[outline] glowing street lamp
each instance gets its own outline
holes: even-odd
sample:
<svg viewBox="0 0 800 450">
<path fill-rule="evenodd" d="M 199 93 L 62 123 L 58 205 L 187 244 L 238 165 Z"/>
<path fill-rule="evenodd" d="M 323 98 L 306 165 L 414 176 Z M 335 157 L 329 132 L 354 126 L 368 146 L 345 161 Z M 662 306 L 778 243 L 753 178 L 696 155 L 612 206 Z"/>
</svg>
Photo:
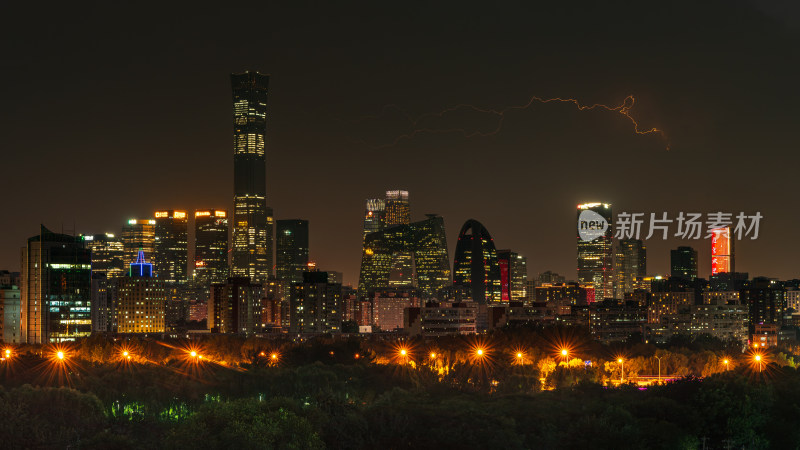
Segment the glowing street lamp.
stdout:
<svg viewBox="0 0 800 450">
<path fill-rule="evenodd" d="M 728 370 L 729 366 L 729 361 L 727 358 L 723 360 L 723 364 L 725 365 L 726 371 Z"/>
<path fill-rule="evenodd" d="M 63 360 L 65 356 L 64 352 L 59 350 L 56 354 L 56 358 L 60 360 Z"/>
<path fill-rule="evenodd" d="M 482 348 L 478 348 L 476 351 L 476 355 L 480 358 L 482 358 L 484 355 L 484 350 Z"/>
<path fill-rule="evenodd" d="M 270 359 L 273 361 L 277 361 L 278 357 L 277 353 L 273 353 L 270 355 Z"/>
<path fill-rule="evenodd" d="M 621 365 L 621 374 L 620 383 L 623 383 L 624 381 L 624 359 L 622 358 L 618 358 L 617 362 Z"/>
<path fill-rule="evenodd" d="M 755 362 L 757 363 L 759 368 L 759 372 L 762 372 L 762 357 L 760 354 L 756 354 L 754 357 Z"/>
</svg>

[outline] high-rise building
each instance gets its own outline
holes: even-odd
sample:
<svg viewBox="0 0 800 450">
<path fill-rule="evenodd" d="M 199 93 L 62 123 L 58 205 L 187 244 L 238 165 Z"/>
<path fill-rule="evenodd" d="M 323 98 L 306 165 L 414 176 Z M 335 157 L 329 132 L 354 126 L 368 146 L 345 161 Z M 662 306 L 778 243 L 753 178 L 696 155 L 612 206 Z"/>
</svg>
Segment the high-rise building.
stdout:
<svg viewBox="0 0 800 450">
<path fill-rule="evenodd" d="M 188 256 L 188 219 L 186 211 L 163 210 L 155 212 L 154 252 L 153 257 L 155 273 L 158 278 L 167 283 L 183 283 L 187 282 Z"/>
<path fill-rule="evenodd" d="M 234 159 L 234 203 L 232 261 L 232 276 L 237 277 L 249 277 L 252 281 L 265 282 L 273 269 L 273 224 L 272 210 L 266 205 L 266 163 L 265 156 L 267 101 L 269 76 L 254 72 L 246 72 L 241 74 L 231 74 L 231 80 L 233 97 Z"/>
<path fill-rule="evenodd" d="M 116 330 L 116 317 L 114 300 L 116 293 L 117 280 L 122 277 L 117 277 L 113 280 L 109 280 L 105 272 L 93 272 L 91 279 L 91 316 L 92 332 L 111 332 Z"/>
<path fill-rule="evenodd" d="M 623 300 L 626 293 L 631 293 L 636 289 L 637 281 L 646 277 L 646 248 L 642 240 L 634 239 L 618 239 L 615 253 L 615 299 Z"/>
<path fill-rule="evenodd" d="M 312 271 L 303 273 L 303 283 L 297 283 L 291 286 L 290 304 L 290 333 L 341 333 L 342 316 L 342 285 L 328 283 L 328 276 L 326 272 Z"/>
<path fill-rule="evenodd" d="M 487 304 L 501 301 L 501 276 L 497 252 L 493 239 L 486 228 L 478 221 L 470 219 L 463 225 L 459 234 L 455 252 L 453 270 L 453 284 L 467 289 L 472 300 L 480 304 Z"/>
<path fill-rule="evenodd" d="M 578 229 L 577 240 L 578 282 L 592 285 L 595 290 L 595 299 L 599 301 L 605 298 L 613 298 L 613 232 L 612 227 L 613 219 L 611 203 L 585 203 L 577 206 Z"/>
<path fill-rule="evenodd" d="M 387 288 L 374 291 L 371 296 L 372 302 L 372 317 L 373 321 L 372 325 L 383 331 L 392 331 L 404 328 L 404 310 L 409 307 L 420 307 L 420 294 L 418 289 L 414 288 Z"/>
<path fill-rule="evenodd" d="M 696 250 L 691 247 L 685 246 L 682 246 L 670 251 L 671 261 L 671 276 L 688 280 L 695 280 L 698 275 L 698 254 Z"/>
<path fill-rule="evenodd" d="M 137 261 L 139 250 L 143 251 L 148 255 L 153 255 L 155 252 L 155 220 L 151 219 L 147 220 L 131 219 L 123 226 L 121 236 L 124 253 L 124 265 L 133 263 Z"/>
<path fill-rule="evenodd" d="M 779 282 L 762 277 L 756 277 L 749 281 L 740 292 L 740 300 L 743 305 L 747 305 L 749 310 L 749 333 L 751 336 L 755 333 L 756 325 L 771 325 L 780 326 L 786 306 L 785 288 Z"/>
<path fill-rule="evenodd" d="M 144 252 L 139 250 L 136 262 L 130 264 L 128 276 L 122 277 L 117 280 L 117 286 L 114 299 L 117 328 L 118 333 L 165 333 L 165 315 L 166 297 L 165 282 L 153 277 L 153 264 L 146 262 Z"/>
<path fill-rule="evenodd" d="M 288 220 L 280 220 L 276 221 L 276 278 L 290 283 L 300 283 L 303 279 L 303 272 L 308 270 L 309 256 L 309 224 L 308 220 L 293 219 Z"/>
<path fill-rule="evenodd" d="M 264 296 L 264 288 L 262 284 L 252 283 L 245 277 L 233 277 L 228 279 L 226 283 L 212 284 L 211 289 L 211 294 L 208 304 L 208 328 L 213 332 L 242 334 L 249 335 L 261 330 L 262 300 Z"/>
<path fill-rule="evenodd" d="M 20 290 L 18 285 L 6 284 L 0 283 L 0 339 L 7 344 L 20 344 Z"/>
<path fill-rule="evenodd" d="M 711 243 L 711 274 L 715 275 L 723 273 L 735 273 L 735 255 L 734 251 L 735 247 L 735 240 L 732 239 L 730 227 L 720 227 L 712 230 Z"/>
<path fill-rule="evenodd" d="M 410 267 L 403 269 L 411 274 L 411 285 L 420 289 L 423 298 L 434 298 L 437 291 L 450 283 L 449 259 L 443 217 L 430 214 L 427 219 L 409 224 L 387 228 L 382 231 L 368 234 L 365 238 L 359 282 L 359 297 L 364 300 L 372 290 L 389 286 L 394 272 L 396 281 L 398 277 L 398 255 L 410 255 Z"/>
<path fill-rule="evenodd" d="M 367 199 L 364 220 L 363 235 L 366 239 L 366 235 L 370 233 L 382 231 L 384 229 L 386 216 L 386 202 L 382 199 Z"/>
<path fill-rule="evenodd" d="M 91 331 L 91 314 L 90 310 L 91 290 L 91 251 L 85 247 L 82 237 L 54 233 L 41 225 L 40 234 L 29 238 L 21 253 L 22 273 L 20 292 L 20 330 L 21 342 L 36 344 L 44 344 L 72 340 L 90 335 Z"/>
<path fill-rule="evenodd" d="M 82 236 L 86 247 L 91 251 L 91 264 L 93 273 L 103 273 L 108 280 L 113 280 L 126 274 L 125 254 L 124 247 L 121 239 L 113 234 L 106 233 L 104 234 L 86 235 Z"/>
<path fill-rule="evenodd" d="M 527 295 L 527 261 L 525 257 L 509 250 L 498 250 L 497 252 L 500 271 L 501 285 L 501 299 L 503 302 L 516 301 L 521 301 L 525 299 Z"/>
<path fill-rule="evenodd" d="M 207 287 L 211 284 L 224 282 L 228 276 L 228 233 L 229 229 L 227 211 L 210 209 L 211 210 L 195 210 L 195 244 L 194 267 L 194 281 L 197 286 Z"/>
<path fill-rule="evenodd" d="M 385 212 L 385 227 L 391 227 L 399 225 L 406 225 L 410 224 L 411 220 L 409 197 L 408 191 L 404 190 L 391 190 L 386 191 Z"/>
</svg>

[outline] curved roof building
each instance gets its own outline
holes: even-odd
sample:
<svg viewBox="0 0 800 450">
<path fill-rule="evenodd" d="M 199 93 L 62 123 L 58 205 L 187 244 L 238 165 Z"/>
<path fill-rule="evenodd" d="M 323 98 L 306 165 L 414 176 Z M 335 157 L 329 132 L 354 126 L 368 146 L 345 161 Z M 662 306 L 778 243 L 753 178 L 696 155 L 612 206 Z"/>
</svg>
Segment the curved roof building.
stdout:
<svg viewBox="0 0 800 450">
<path fill-rule="evenodd" d="M 470 219 L 463 226 L 459 234 L 455 253 L 453 273 L 454 279 L 454 285 L 466 288 L 471 294 L 472 300 L 484 304 L 501 301 L 501 279 L 497 253 L 493 240 L 487 229 L 478 221 Z"/>
</svg>

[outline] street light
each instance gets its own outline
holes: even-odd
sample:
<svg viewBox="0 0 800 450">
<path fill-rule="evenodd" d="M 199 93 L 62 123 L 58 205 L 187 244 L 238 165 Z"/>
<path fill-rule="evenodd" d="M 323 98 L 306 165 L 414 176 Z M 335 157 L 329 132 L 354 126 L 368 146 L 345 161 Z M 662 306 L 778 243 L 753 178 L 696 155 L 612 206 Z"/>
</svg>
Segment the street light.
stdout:
<svg viewBox="0 0 800 450">
<path fill-rule="evenodd" d="M 723 360 L 723 364 L 725 364 L 726 370 L 727 372 L 729 365 L 729 361 L 727 358 Z"/>
<path fill-rule="evenodd" d="M 762 372 L 762 357 L 760 354 L 756 354 L 754 358 L 756 363 L 757 363 L 759 368 L 759 372 Z"/>
<path fill-rule="evenodd" d="M 56 354 L 56 356 L 59 360 L 63 360 L 65 356 L 63 351 L 58 351 Z"/>
<path fill-rule="evenodd" d="M 654 356 L 658 361 L 658 382 L 660 385 L 661 381 L 661 366 L 660 361 L 663 356 L 659 357 L 654 355 Z"/>
<path fill-rule="evenodd" d="M 623 358 L 618 358 L 617 362 L 620 364 L 621 364 L 621 376 L 620 383 L 623 383 L 624 381 L 624 362 Z"/>
</svg>

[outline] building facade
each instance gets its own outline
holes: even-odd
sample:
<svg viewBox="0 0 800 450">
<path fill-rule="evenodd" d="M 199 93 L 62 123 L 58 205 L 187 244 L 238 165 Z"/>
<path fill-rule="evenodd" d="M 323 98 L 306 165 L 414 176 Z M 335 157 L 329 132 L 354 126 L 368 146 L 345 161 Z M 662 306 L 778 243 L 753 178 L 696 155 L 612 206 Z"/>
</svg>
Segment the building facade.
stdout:
<svg viewBox="0 0 800 450">
<path fill-rule="evenodd" d="M 302 282 L 303 278 L 303 272 L 308 270 L 309 256 L 309 224 L 308 220 L 294 219 L 288 220 L 280 220 L 276 221 L 276 279 L 283 280 L 291 284 Z"/>
<path fill-rule="evenodd" d="M 328 283 L 327 272 L 312 271 L 303 273 L 303 282 L 291 285 L 290 306 L 290 332 L 299 334 L 314 333 L 340 333 L 342 321 L 342 285 Z"/>
<path fill-rule="evenodd" d="M 265 296 L 263 284 L 253 283 L 246 277 L 231 277 L 224 283 L 212 284 L 210 297 L 208 303 L 208 320 L 207 325 L 211 332 L 250 335 L 262 330 L 262 300 Z"/>
<path fill-rule="evenodd" d="M 153 264 L 146 262 L 144 252 L 139 250 L 136 262 L 130 264 L 129 275 L 116 280 L 117 286 L 114 293 L 114 308 L 116 317 L 117 333 L 165 333 L 165 312 L 167 297 L 165 286 L 165 282 L 153 276 Z"/>
<path fill-rule="evenodd" d="M 86 247 L 91 251 L 91 264 L 93 273 L 104 273 L 107 279 L 112 280 L 125 275 L 127 271 L 125 260 L 125 250 L 121 238 L 109 233 L 104 234 L 86 235 L 82 236 Z"/>
<path fill-rule="evenodd" d="M 486 228 L 478 221 L 470 219 L 463 225 L 459 235 L 454 258 L 453 273 L 453 284 L 467 289 L 473 301 L 482 304 L 499 303 L 502 299 L 501 276 L 497 253 L 493 239 Z"/>
<path fill-rule="evenodd" d="M 577 210 L 578 225 L 577 242 L 577 274 L 579 283 L 590 284 L 595 288 L 595 300 L 614 297 L 613 284 L 614 280 L 613 251 L 613 219 L 611 203 L 586 203 L 578 205 Z"/>
<path fill-rule="evenodd" d="M 155 220 L 151 219 L 130 219 L 127 223 L 123 225 L 121 236 L 124 254 L 124 267 L 137 261 L 139 250 L 143 250 L 146 255 L 153 255 L 155 252 Z"/>
<path fill-rule="evenodd" d="M 695 280 L 698 276 L 698 253 L 694 248 L 686 246 L 681 246 L 676 249 L 671 250 L 670 254 L 671 270 L 671 277 L 689 280 Z"/>
<path fill-rule="evenodd" d="M 186 284 L 188 277 L 188 216 L 186 211 L 163 210 L 155 212 L 154 247 L 153 259 L 155 274 L 162 281 L 169 283 L 175 283 Z"/>
<path fill-rule="evenodd" d="M 228 258 L 228 239 L 229 227 L 227 211 L 223 210 L 208 209 L 208 210 L 195 210 L 195 238 L 194 271 L 193 279 L 195 285 L 205 287 L 213 283 L 222 283 L 227 279 L 229 271 Z"/>
<path fill-rule="evenodd" d="M 40 234 L 29 238 L 26 247 L 22 249 L 21 261 L 22 271 L 20 291 L 20 340 L 25 343 L 40 344 L 68 341 L 87 336 L 91 333 L 91 251 L 85 248 L 83 238 L 52 232 L 41 225 Z"/>
<path fill-rule="evenodd" d="M 615 299 L 623 299 L 625 294 L 633 292 L 637 286 L 637 280 L 642 279 L 646 276 L 647 267 L 646 258 L 646 248 L 642 240 L 634 239 L 619 239 L 615 248 Z"/>
<path fill-rule="evenodd" d="M 267 102 L 269 76 L 254 72 L 231 74 L 233 101 L 234 157 L 234 205 L 232 255 L 232 276 L 237 277 L 247 277 L 255 281 L 266 281 L 272 270 L 273 264 L 273 224 L 272 210 L 266 206 L 266 161 L 265 157 Z"/>
</svg>

